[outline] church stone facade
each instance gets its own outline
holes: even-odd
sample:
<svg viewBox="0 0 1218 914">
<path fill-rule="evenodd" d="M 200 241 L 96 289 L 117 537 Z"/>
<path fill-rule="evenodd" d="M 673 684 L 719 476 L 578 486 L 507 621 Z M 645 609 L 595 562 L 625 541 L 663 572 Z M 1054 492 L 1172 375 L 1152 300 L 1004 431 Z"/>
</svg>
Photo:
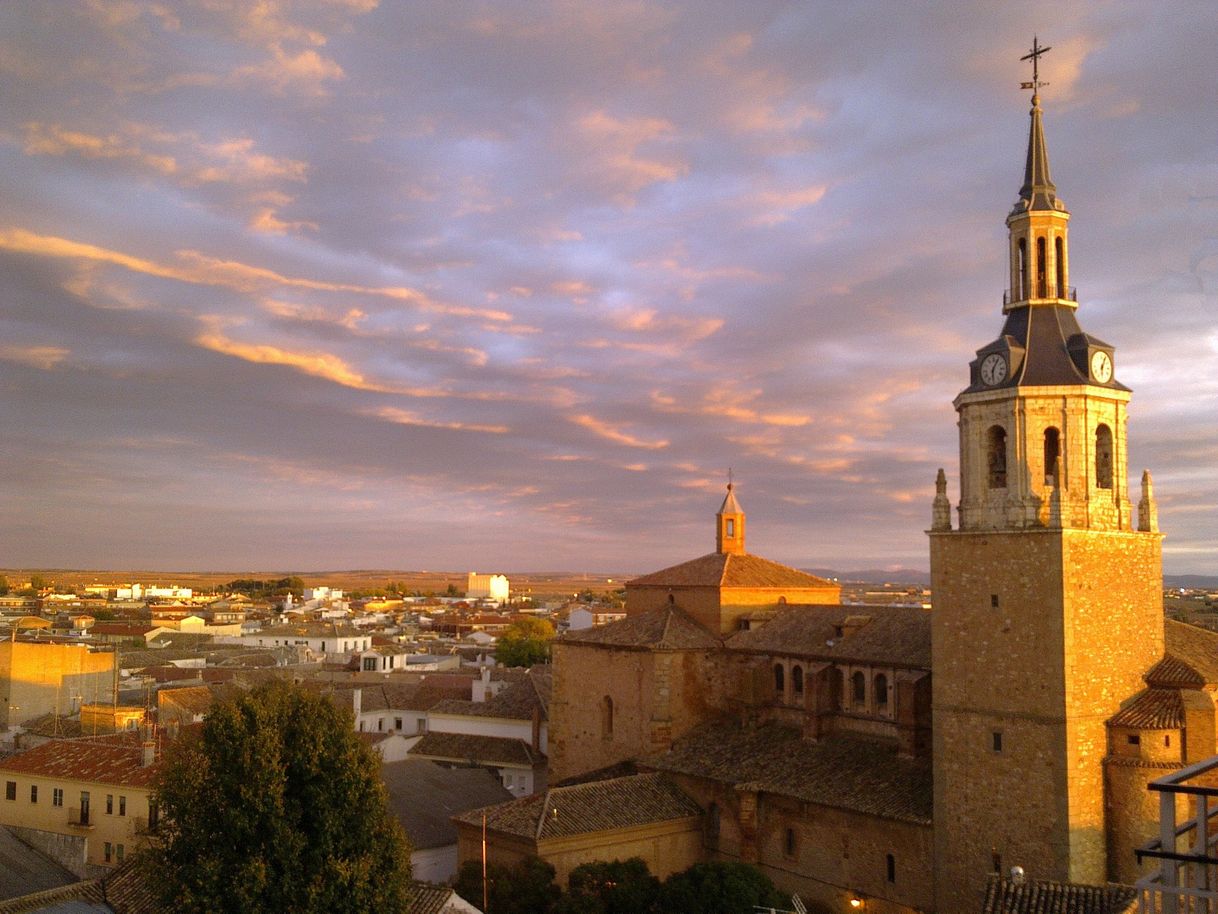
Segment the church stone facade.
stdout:
<svg viewBox="0 0 1218 914">
<path fill-rule="evenodd" d="M 939 472 L 929 534 L 934 609 L 844 606 L 834 585 L 747 553 L 743 512 L 731 487 L 716 518 L 716 552 L 628 584 L 626 620 L 562 637 L 555 643 L 550 779 L 613 777 L 626 767 L 661 773 L 700 806 L 704 820 L 698 859 L 741 860 L 759 865 L 780 887 L 843 911 L 854 898 L 873 911 L 978 911 L 989 873 L 1021 866 L 1031 879 L 1081 883 L 1132 882 L 1140 873 L 1133 849 L 1154 833 L 1158 816 L 1145 785 L 1172 769 L 1215 753 L 1218 635 L 1163 619 L 1160 535 L 1149 474 L 1143 475 L 1137 504 L 1128 495 L 1125 416 L 1131 392 L 1116 379 L 1113 347 L 1082 331 L 1069 278 L 1068 214 L 1051 181 L 1038 94 L 1033 96 L 1024 183 L 1009 217 L 1010 280 L 999 337 L 976 352 L 966 388 L 955 399 L 960 435 L 959 500 L 953 513 L 945 473 Z"/>
</svg>

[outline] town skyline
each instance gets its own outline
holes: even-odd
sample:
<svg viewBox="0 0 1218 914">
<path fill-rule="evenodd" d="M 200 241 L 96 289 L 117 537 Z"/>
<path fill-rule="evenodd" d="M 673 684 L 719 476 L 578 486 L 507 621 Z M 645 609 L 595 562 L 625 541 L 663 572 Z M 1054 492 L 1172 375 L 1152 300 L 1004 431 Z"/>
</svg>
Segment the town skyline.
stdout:
<svg viewBox="0 0 1218 914">
<path fill-rule="evenodd" d="M 299 6 L 83 5 L 66 14 L 23 3 L 0 9 L 6 92 L 0 239 L 5 486 L 3 565 L 39 568 L 604 568 L 638 573 L 708 551 L 730 466 L 749 520 L 749 550 L 797 567 L 925 567 L 936 468 L 957 478 L 954 396 L 967 385 L 967 362 L 999 331 L 1006 269 L 1005 216 L 1020 186 L 1027 133 L 1026 52 L 1034 33 L 1053 50 L 1040 62 L 1051 173 L 1071 214 L 1071 276 L 1086 329 L 1116 347 L 1116 377 L 1134 389 L 1129 428 L 1131 494 L 1144 466 L 1154 473 L 1167 574 L 1213 573 L 1218 544 L 1216 324 L 1214 219 L 1213 12 L 1200 2 L 1156 10 L 1119 2 L 1098 9 L 837 7 L 527 4 L 514 10 L 350 1 Z"/>
</svg>

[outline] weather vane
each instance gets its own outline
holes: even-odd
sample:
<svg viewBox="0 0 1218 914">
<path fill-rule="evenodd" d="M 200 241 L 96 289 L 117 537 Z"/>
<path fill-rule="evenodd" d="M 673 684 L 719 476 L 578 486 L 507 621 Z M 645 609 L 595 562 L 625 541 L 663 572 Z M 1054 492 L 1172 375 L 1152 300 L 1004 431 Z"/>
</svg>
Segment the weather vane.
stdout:
<svg viewBox="0 0 1218 914">
<path fill-rule="evenodd" d="M 1030 53 L 1020 58 L 1021 61 L 1031 60 L 1033 65 L 1033 80 L 1029 82 L 1021 82 L 1021 89 L 1031 89 L 1035 95 L 1038 95 L 1040 87 L 1048 85 L 1050 83 L 1040 81 L 1038 74 L 1038 64 L 1040 56 L 1052 49 L 1048 46 L 1039 46 L 1037 37 L 1034 35 L 1033 45 Z"/>
</svg>

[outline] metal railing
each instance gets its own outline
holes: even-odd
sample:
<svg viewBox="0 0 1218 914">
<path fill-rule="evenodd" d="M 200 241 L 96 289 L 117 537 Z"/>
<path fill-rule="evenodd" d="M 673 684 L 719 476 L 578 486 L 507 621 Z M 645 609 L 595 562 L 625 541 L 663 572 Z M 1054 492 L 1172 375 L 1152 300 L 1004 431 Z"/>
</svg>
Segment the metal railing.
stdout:
<svg viewBox="0 0 1218 914">
<path fill-rule="evenodd" d="M 91 810 L 87 807 L 82 810 L 80 807 L 72 807 L 69 811 L 69 825 L 77 827 L 88 828 L 92 828 L 93 826 Z"/>
<path fill-rule="evenodd" d="M 1159 837 L 1136 851 L 1139 864 L 1148 860 L 1158 862 L 1158 870 L 1137 881 L 1139 914 L 1218 914 L 1218 822 L 1218 806 L 1212 806 L 1211 801 L 1218 798 L 1218 784 L 1212 772 L 1218 767 L 1218 756 L 1194 764 L 1150 783 L 1149 789 L 1159 794 L 1160 804 Z M 1184 800 L 1195 812 L 1194 817 L 1177 824 L 1177 800 Z"/>
<path fill-rule="evenodd" d="M 1058 287 L 1056 283 L 1043 282 L 1039 283 L 1029 283 L 1026 289 L 1006 289 L 1003 294 L 1003 306 L 1008 306 L 1015 303 L 1036 299 L 1063 300 L 1077 303 L 1077 288 L 1072 286 Z"/>
</svg>

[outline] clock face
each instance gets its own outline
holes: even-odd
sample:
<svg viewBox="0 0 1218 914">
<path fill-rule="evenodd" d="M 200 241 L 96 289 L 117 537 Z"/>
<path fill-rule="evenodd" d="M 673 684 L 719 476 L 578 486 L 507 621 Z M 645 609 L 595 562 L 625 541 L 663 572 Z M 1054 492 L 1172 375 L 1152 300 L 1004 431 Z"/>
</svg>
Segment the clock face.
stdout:
<svg viewBox="0 0 1218 914">
<path fill-rule="evenodd" d="M 1004 380 L 1007 374 L 1007 365 L 1005 357 L 1000 353 L 992 353 L 983 360 L 980 369 L 980 376 L 983 383 L 992 386 L 997 384 Z"/>
<path fill-rule="evenodd" d="M 1106 383 L 1111 379 L 1113 367 L 1111 358 L 1106 352 L 1098 351 L 1093 354 L 1091 361 L 1091 372 L 1094 379 L 1100 383 Z"/>
</svg>

